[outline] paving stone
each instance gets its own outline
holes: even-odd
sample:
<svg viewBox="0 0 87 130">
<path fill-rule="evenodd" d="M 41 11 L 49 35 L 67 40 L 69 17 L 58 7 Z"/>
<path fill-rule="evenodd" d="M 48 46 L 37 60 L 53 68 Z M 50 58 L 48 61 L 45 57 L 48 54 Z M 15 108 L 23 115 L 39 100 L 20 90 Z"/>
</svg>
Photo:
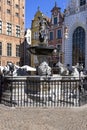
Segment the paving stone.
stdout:
<svg viewBox="0 0 87 130">
<path fill-rule="evenodd" d="M 87 130 L 87 105 L 85 106 L 74 108 L 57 108 L 39 108 L 21 107 L 8 107 L 0 104 L 0 130 Z"/>
</svg>

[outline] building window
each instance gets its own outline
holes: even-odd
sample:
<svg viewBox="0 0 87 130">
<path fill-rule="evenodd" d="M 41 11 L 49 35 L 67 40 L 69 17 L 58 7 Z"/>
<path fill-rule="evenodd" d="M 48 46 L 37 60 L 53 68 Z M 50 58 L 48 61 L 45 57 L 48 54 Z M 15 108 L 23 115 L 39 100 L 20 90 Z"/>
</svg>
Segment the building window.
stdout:
<svg viewBox="0 0 87 130">
<path fill-rule="evenodd" d="M 7 43 L 7 56 L 11 56 L 12 54 L 12 44 L 11 43 Z"/>
<path fill-rule="evenodd" d="M 73 36 L 72 43 L 73 41 L 72 46 L 72 50 L 73 48 L 72 53 L 72 61 L 73 65 L 76 65 L 77 63 L 82 64 L 85 66 L 85 35 L 86 37 L 85 30 L 81 27 L 80 26 L 76 28 L 73 34 Z"/>
<path fill-rule="evenodd" d="M 16 26 L 16 36 L 19 37 L 20 37 L 20 26 Z"/>
<path fill-rule="evenodd" d="M 9 63 L 12 63 L 12 61 L 7 61 L 7 65 Z"/>
<path fill-rule="evenodd" d="M 82 6 L 86 4 L 86 0 L 80 0 L 80 6 Z"/>
<path fill-rule="evenodd" d="M 22 14 L 22 17 L 24 17 L 24 14 Z"/>
<path fill-rule="evenodd" d="M 12 24 L 8 23 L 7 24 L 7 35 L 12 35 Z"/>
<path fill-rule="evenodd" d="M 18 45 L 16 45 L 16 56 L 18 56 L 19 58 L 20 54 L 20 46 Z"/>
<path fill-rule="evenodd" d="M 11 13 L 9 9 L 7 9 L 7 13 L 10 14 Z"/>
<path fill-rule="evenodd" d="M 16 16 L 19 17 L 19 13 L 15 13 Z"/>
<path fill-rule="evenodd" d="M 57 37 L 58 39 L 62 38 L 61 29 L 57 30 Z"/>
<path fill-rule="evenodd" d="M 0 33 L 2 33 L 2 21 L 0 21 Z"/>
<path fill-rule="evenodd" d="M 16 62 L 16 65 L 20 65 L 20 63 L 18 62 Z"/>
<path fill-rule="evenodd" d="M 34 32 L 34 38 L 36 41 L 39 37 L 39 36 L 38 32 Z"/>
<path fill-rule="evenodd" d="M 54 24 L 55 26 L 58 22 L 57 21 L 57 17 L 54 17 Z"/>
<path fill-rule="evenodd" d="M 1 10 L 1 5 L 0 7 L 0 12 Z"/>
<path fill-rule="evenodd" d="M 14 6 L 17 8 L 19 8 L 19 5 L 17 4 Z"/>
<path fill-rule="evenodd" d="M 50 32 L 50 40 L 53 40 L 53 32 Z"/>
<path fill-rule="evenodd" d="M 2 43 L 0 41 L 0 55 L 2 55 Z"/>
<path fill-rule="evenodd" d="M 10 0 L 7 0 L 7 4 L 10 5 L 11 4 Z"/>
</svg>

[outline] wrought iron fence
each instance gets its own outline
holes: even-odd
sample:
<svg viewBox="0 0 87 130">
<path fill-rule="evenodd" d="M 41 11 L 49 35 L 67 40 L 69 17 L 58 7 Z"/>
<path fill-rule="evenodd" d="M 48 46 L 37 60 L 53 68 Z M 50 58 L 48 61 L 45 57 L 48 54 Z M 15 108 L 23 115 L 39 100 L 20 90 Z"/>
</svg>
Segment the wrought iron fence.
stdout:
<svg viewBox="0 0 87 130">
<path fill-rule="evenodd" d="M 33 78 L 31 77 L 6 77 L 2 78 L 1 77 L 0 88 L 0 102 L 6 105 L 11 106 L 22 106 L 39 107 L 62 107 L 66 106 L 67 107 L 80 106 L 84 104 L 86 104 L 87 100 L 87 80 L 85 79 L 80 80 L 74 79 L 69 79 L 65 78 L 61 80 L 56 80 L 58 79 L 53 80 L 49 78 L 46 78 L 42 80 Z"/>
</svg>

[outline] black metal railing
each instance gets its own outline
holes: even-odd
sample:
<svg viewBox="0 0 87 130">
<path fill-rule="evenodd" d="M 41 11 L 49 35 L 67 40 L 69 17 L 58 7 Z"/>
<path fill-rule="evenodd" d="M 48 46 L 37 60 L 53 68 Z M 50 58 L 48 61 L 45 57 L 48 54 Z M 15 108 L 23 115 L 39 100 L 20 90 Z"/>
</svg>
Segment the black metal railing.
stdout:
<svg viewBox="0 0 87 130">
<path fill-rule="evenodd" d="M 49 78 L 37 79 L 30 77 L 4 77 L 3 82 L 0 82 L 1 83 L 0 90 L 0 102 L 6 105 L 11 106 L 22 106 L 39 107 L 62 107 L 66 106 L 67 107 L 80 106 L 86 104 L 87 100 L 87 80 L 71 79 L 66 78 L 59 80 L 58 81 L 55 77 L 55 80 Z M 2 81 L 2 78 L 1 79 Z"/>
</svg>

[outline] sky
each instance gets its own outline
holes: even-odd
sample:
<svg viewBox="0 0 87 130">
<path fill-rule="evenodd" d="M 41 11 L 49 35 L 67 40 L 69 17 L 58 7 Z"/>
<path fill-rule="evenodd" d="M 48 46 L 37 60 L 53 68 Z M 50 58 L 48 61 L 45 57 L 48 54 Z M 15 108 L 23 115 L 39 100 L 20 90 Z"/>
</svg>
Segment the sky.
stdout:
<svg viewBox="0 0 87 130">
<path fill-rule="evenodd" d="M 37 11 L 39 5 L 39 7 L 41 12 L 43 13 L 50 18 L 51 18 L 51 11 L 55 4 L 55 1 L 56 1 L 58 7 L 60 7 L 62 12 L 63 12 L 66 7 L 68 0 L 25 0 L 26 1 L 25 4 L 25 28 L 28 29 L 26 28 L 31 28 L 31 21 L 33 20 L 34 16 Z"/>
</svg>

